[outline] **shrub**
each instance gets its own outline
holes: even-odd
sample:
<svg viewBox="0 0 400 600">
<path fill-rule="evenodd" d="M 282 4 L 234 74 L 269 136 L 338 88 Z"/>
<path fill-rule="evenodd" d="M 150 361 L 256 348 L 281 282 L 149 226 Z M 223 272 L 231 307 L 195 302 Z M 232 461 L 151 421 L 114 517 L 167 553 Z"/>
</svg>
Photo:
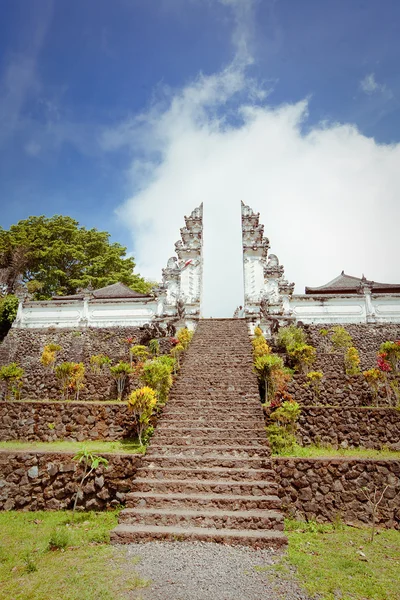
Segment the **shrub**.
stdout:
<svg viewBox="0 0 400 600">
<path fill-rule="evenodd" d="M 148 359 L 150 355 L 149 351 L 147 347 L 143 345 L 134 345 L 136 346 L 132 346 L 129 350 L 130 358 L 130 366 L 132 366 L 133 362 L 134 362 L 138 363 L 143 362 Z"/>
<path fill-rule="evenodd" d="M 336 326 L 331 329 L 332 334 L 331 339 L 333 346 L 336 350 L 343 349 L 345 350 L 353 345 L 353 341 L 351 336 L 344 327 L 340 326 Z"/>
<path fill-rule="evenodd" d="M 183 352 L 184 352 L 184 348 L 182 344 L 178 343 L 172 348 L 170 353 L 173 358 L 175 359 L 176 363 L 174 369 L 175 374 L 178 367 L 178 369 L 179 369 L 181 365 L 180 359 Z"/>
<path fill-rule="evenodd" d="M 12 397 L 16 400 L 20 399 L 20 395 L 22 386 L 22 378 L 24 374 L 24 370 L 15 362 L 0 367 L 0 380 L 5 382 L 6 388 L 6 399 L 8 400 Z"/>
<path fill-rule="evenodd" d="M 262 335 L 257 337 L 256 337 L 252 340 L 253 352 L 253 356 L 254 360 L 257 358 L 271 353 L 271 350 L 268 344 L 263 336 Z"/>
<path fill-rule="evenodd" d="M 294 448 L 296 441 L 295 435 L 297 427 L 297 421 L 300 415 L 301 411 L 299 404 L 293 401 L 282 402 L 281 407 L 272 412 L 270 416 L 270 419 L 275 422 L 269 425 L 266 429 L 271 449 L 273 453 L 282 454 L 286 452 L 290 452 Z"/>
<path fill-rule="evenodd" d="M 345 365 L 345 370 L 347 375 L 356 375 L 360 373 L 360 369 L 359 367 L 360 363 L 360 359 L 358 351 L 353 345 L 347 348 L 344 359 Z"/>
<path fill-rule="evenodd" d="M 254 365 L 254 369 L 260 381 L 262 381 L 265 387 L 265 393 L 264 402 L 266 402 L 274 397 L 276 390 L 274 372 L 279 371 L 283 371 L 283 362 L 282 358 L 274 354 L 268 354 L 256 358 Z"/>
<path fill-rule="evenodd" d="M 75 511 L 76 507 L 79 497 L 83 497 L 83 484 L 86 479 L 102 464 L 106 469 L 108 465 L 108 460 L 105 458 L 90 452 L 84 447 L 72 458 L 77 462 L 83 464 L 83 470 L 82 477 L 78 485 L 78 489 L 75 498 L 73 508 L 73 514 Z"/>
<path fill-rule="evenodd" d="M 302 345 L 306 344 L 306 335 L 303 329 L 300 328 L 295 325 L 290 325 L 286 327 L 280 328 L 277 337 L 277 346 L 286 351 L 288 351 L 290 347 L 297 345 Z"/>
<path fill-rule="evenodd" d="M 157 403 L 157 395 L 154 389 L 146 386 L 132 392 L 128 399 L 128 405 L 129 409 L 134 415 L 136 422 L 139 442 L 142 446 L 143 443 L 143 436 L 148 427 L 150 418 Z"/>
<path fill-rule="evenodd" d="M 258 325 L 254 330 L 254 335 L 255 337 L 259 337 L 263 336 L 263 334 L 262 330 Z"/>
<path fill-rule="evenodd" d="M 69 392 L 71 391 L 75 391 L 75 397 L 78 401 L 80 389 L 83 387 L 83 382 L 85 370 L 83 363 L 63 362 L 55 368 L 56 377 L 60 380 L 63 398 L 64 400 L 68 400 Z"/>
<path fill-rule="evenodd" d="M 296 369 L 302 372 L 308 373 L 308 368 L 314 363 L 316 357 L 316 349 L 312 346 L 307 344 L 301 343 L 303 344 L 297 343 L 287 348 L 288 355 L 294 363 Z"/>
<path fill-rule="evenodd" d="M 150 351 L 153 356 L 157 356 L 159 354 L 160 350 L 160 345 L 159 340 L 155 339 L 151 339 L 153 340 L 150 340 L 148 345 Z"/>
<path fill-rule="evenodd" d="M 85 367 L 83 363 L 74 363 L 73 371 L 70 383 L 70 389 L 75 391 L 75 400 L 79 401 L 79 395 L 80 391 L 84 386 L 83 382 L 85 373 Z"/>
<path fill-rule="evenodd" d="M 50 371 L 53 371 L 57 353 L 62 349 L 60 345 L 52 343 L 45 345 L 41 356 L 40 361 L 43 366 Z"/>
<path fill-rule="evenodd" d="M 318 399 L 320 392 L 320 385 L 324 375 L 322 371 L 311 371 L 307 373 L 305 386 L 311 388 L 313 392 L 313 396 Z"/>
<path fill-rule="evenodd" d="M 173 366 L 160 359 L 153 359 L 155 360 L 148 361 L 144 363 L 142 372 L 140 376 L 141 379 L 145 385 L 153 389 L 156 393 L 161 403 L 165 402 L 167 398 L 168 392 L 172 384 L 172 372 Z"/>
<path fill-rule="evenodd" d="M 97 355 L 92 355 L 90 358 L 90 363 L 91 369 L 94 374 L 101 374 L 101 371 L 102 373 L 104 367 L 111 364 L 111 361 L 109 357 L 105 355 L 101 354 Z"/>
<path fill-rule="evenodd" d="M 380 354 L 385 354 L 387 359 L 391 366 L 393 372 L 397 372 L 398 370 L 400 358 L 400 341 L 393 342 L 391 341 L 386 341 L 381 344 L 380 349 Z"/>
<path fill-rule="evenodd" d="M 179 342 L 183 347 L 185 351 L 188 347 L 191 341 L 193 336 L 193 332 L 188 330 L 186 327 L 178 330 L 177 334 L 177 338 Z"/>
<path fill-rule="evenodd" d="M 14 294 L 10 294 L 0 299 L 0 339 L 2 339 L 8 332 L 11 326 L 17 315 L 18 308 L 19 302 L 18 298 Z"/>
<path fill-rule="evenodd" d="M 116 382 L 117 388 L 117 394 L 118 400 L 121 400 L 125 386 L 127 377 L 132 373 L 132 369 L 130 364 L 123 362 L 119 362 L 117 365 L 110 367 L 110 371 L 111 375 Z"/>
<path fill-rule="evenodd" d="M 363 376 L 364 376 L 372 392 L 373 398 L 375 399 L 377 398 L 380 387 L 383 380 L 383 372 L 376 368 L 374 368 L 363 372 Z"/>
</svg>

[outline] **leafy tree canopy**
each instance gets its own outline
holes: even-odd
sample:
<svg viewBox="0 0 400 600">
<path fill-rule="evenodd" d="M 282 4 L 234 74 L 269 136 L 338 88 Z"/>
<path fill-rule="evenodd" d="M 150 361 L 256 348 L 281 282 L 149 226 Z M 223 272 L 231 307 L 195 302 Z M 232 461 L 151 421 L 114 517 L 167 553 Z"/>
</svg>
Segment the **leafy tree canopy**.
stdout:
<svg viewBox="0 0 400 600">
<path fill-rule="evenodd" d="M 13 293 L 18 279 L 24 281 L 36 299 L 47 299 L 54 295 L 65 295 L 77 293 L 77 289 L 87 287 L 90 283 L 94 290 L 119 281 L 141 293 L 148 293 L 153 284 L 133 272 L 135 266 L 134 259 L 126 256 L 126 248 L 117 243 L 110 243 L 108 233 L 79 226 L 77 221 L 68 216 L 56 215 L 49 218 L 42 216 L 32 216 L 11 226 L 8 231 L 0 228 L 0 268 L 3 273 L 3 293 Z"/>
</svg>

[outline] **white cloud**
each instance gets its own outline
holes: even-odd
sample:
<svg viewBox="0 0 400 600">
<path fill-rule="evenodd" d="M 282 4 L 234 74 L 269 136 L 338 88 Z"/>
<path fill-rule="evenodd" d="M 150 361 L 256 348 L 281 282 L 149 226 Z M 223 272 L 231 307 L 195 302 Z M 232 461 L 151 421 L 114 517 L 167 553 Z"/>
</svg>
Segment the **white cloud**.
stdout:
<svg viewBox="0 0 400 600">
<path fill-rule="evenodd" d="M 360 87 L 362 91 L 368 95 L 377 94 L 382 94 L 388 98 L 392 98 L 392 93 L 385 84 L 381 84 L 376 81 L 374 73 L 370 73 L 365 76 L 360 82 Z"/>
<path fill-rule="evenodd" d="M 135 255 L 140 273 L 151 278 L 160 278 L 161 269 L 172 254 L 185 215 L 203 201 L 205 212 L 205 247 L 204 314 L 215 316 L 230 316 L 242 299 L 242 267 L 240 221 L 240 199 L 259 211 L 271 244 L 271 252 L 277 254 L 285 266 L 287 278 L 297 284 L 296 291 L 302 293 L 305 285 L 317 286 L 335 277 L 343 269 L 348 273 L 383 281 L 400 281 L 398 224 L 400 217 L 400 144 L 384 145 L 364 136 L 351 124 L 326 123 L 303 130 L 310 109 L 307 100 L 274 108 L 267 105 L 257 106 L 252 103 L 254 83 L 246 77 L 245 63 L 239 53 L 232 64 L 220 72 L 208 77 L 201 75 L 193 82 L 169 97 L 166 104 L 160 104 L 104 136 L 111 148 L 128 142 L 139 151 L 131 167 L 132 195 L 118 211 L 121 219 L 132 228 Z"/>
</svg>

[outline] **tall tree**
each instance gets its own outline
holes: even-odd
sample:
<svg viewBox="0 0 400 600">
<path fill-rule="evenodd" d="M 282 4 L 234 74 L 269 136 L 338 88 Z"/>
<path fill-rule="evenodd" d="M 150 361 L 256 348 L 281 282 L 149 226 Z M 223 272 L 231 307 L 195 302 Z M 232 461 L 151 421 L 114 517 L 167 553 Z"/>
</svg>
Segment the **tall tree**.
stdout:
<svg viewBox="0 0 400 600">
<path fill-rule="evenodd" d="M 110 242 L 108 233 L 79 226 L 77 221 L 68 216 L 56 215 L 49 218 L 42 216 L 33 216 L 19 222 L 8 230 L 0 229 L 0 268 L 2 272 L 3 293 L 12 293 L 19 279 L 28 284 L 28 288 L 35 293 L 35 299 L 47 299 L 54 295 L 64 295 L 76 293 L 78 289 L 91 285 L 96 289 L 120 281 L 138 292 L 145 293 L 149 292 L 152 285 L 134 272 L 135 263 L 133 257 L 126 257 L 126 248 L 117 243 Z"/>
</svg>

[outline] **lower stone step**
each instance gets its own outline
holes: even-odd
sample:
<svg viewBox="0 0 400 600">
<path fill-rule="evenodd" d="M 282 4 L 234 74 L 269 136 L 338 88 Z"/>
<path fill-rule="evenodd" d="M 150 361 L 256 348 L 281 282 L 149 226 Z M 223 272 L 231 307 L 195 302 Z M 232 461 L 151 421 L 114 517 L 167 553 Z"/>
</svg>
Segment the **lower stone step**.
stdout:
<svg viewBox="0 0 400 600">
<path fill-rule="evenodd" d="M 164 448 L 169 446 L 178 447 L 194 446 L 197 447 L 204 446 L 231 447 L 235 442 L 235 447 L 239 449 L 243 447 L 260 448 L 268 447 L 268 441 L 265 432 L 262 432 L 262 437 L 251 437 L 238 432 L 236 438 L 231 436 L 226 436 L 223 431 L 213 437 L 212 435 L 196 435 L 196 433 L 189 435 L 182 436 L 178 433 L 174 435 L 157 431 L 152 440 L 152 448 L 160 446 Z"/>
<path fill-rule="evenodd" d="M 201 457 L 211 458 L 218 457 L 241 457 L 246 458 L 250 457 L 259 458 L 267 458 L 270 454 L 269 446 L 230 446 L 226 445 L 204 446 L 163 446 L 152 444 L 147 454 L 150 458 L 155 454 L 163 456 L 173 455 L 176 456 Z"/>
<path fill-rule="evenodd" d="M 259 496 L 275 494 L 278 489 L 278 483 L 264 480 L 258 481 L 228 481 L 224 480 L 218 481 L 211 480 L 201 481 L 170 479 L 159 480 L 151 479 L 143 479 L 135 478 L 131 484 L 131 490 L 139 492 L 172 493 L 179 493 L 190 494 L 195 493 L 204 494 L 230 494 L 237 495 L 242 494 L 254 496 Z"/>
<path fill-rule="evenodd" d="M 287 544 L 287 539 L 282 531 L 270 530 L 235 530 L 208 528 L 189 528 L 173 526 L 135 525 L 121 524 L 111 531 L 110 537 L 112 544 L 126 544 L 141 541 L 159 540 L 178 541 L 199 541 L 223 543 L 230 545 L 243 545 L 255 548 L 281 548 Z"/>
<path fill-rule="evenodd" d="M 202 508 L 228 510 L 276 510 L 281 508 L 281 501 L 279 497 L 275 495 L 252 496 L 227 494 L 173 493 L 165 493 L 143 492 L 129 492 L 126 497 L 126 508 L 133 508 L 137 507 L 146 508 L 185 508 L 189 507 L 198 510 Z"/>
<path fill-rule="evenodd" d="M 176 423 L 173 425 L 167 426 L 164 422 L 158 426 L 156 434 L 158 438 L 165 437 L 198 438 L 207 439 L 211 438 L 215 440 L 218 439 L 233 439 L 237 440 L 243 437 L 245 440 L 254 439 L 259 439 L 264 440 L 266 437 L 265 427 L 260 427 L 259 423 L 257 427 L 251 428 L 246 428 L 238 422 L 235 428 L 231 427 L 227 428 L 186 426 Z"/>
<path fill-rule="evenodd" d="M 198 457 L 177 455 L 159 455 L 155 453 L 151 454 L 147 453 L 140 461 L 144 468 L 158 468 L 183 467 L 189 469 L 208 468 L 212 469 L 218 467 L 225 469 L 237 469 L 244 471 L 251 469 L 271 469 L 271 459 L 267 457 L 260 458 L 256 457 L 236 457 L 228 456 L 206 457 L 202 456 Z"/>
<path fill-rule="evenodd" d="M 169 479 L 192 480 L 200 481 L 205 480 L 253 481 L 269 480 L 273 481 L 275 477 L 275 472 L 271 469 L 233 468 L 227 469 L 218 467 L 210 468 L 187 468 L 180 466 L 176 467 L 154 466 L 152 467 L 140 467 L 135 474 L 141 479 L 151 479 L 160 480 Z"/>
<path fill-rule="evenodd" d="M 284 518 L 282 513 L 272 510 L 256 511 L 193 510 L 189 509 L 166 508 L 164 509 L 132 508 L 122 510 L 119 515 L 119 523 L 139 524 L 163 526 L 176 525 L 182 527 L 209 527 L 219 529 L 238 529 L 263 530 L 272 529 L 283 531 L 284 525 Z"/>
</svg>

